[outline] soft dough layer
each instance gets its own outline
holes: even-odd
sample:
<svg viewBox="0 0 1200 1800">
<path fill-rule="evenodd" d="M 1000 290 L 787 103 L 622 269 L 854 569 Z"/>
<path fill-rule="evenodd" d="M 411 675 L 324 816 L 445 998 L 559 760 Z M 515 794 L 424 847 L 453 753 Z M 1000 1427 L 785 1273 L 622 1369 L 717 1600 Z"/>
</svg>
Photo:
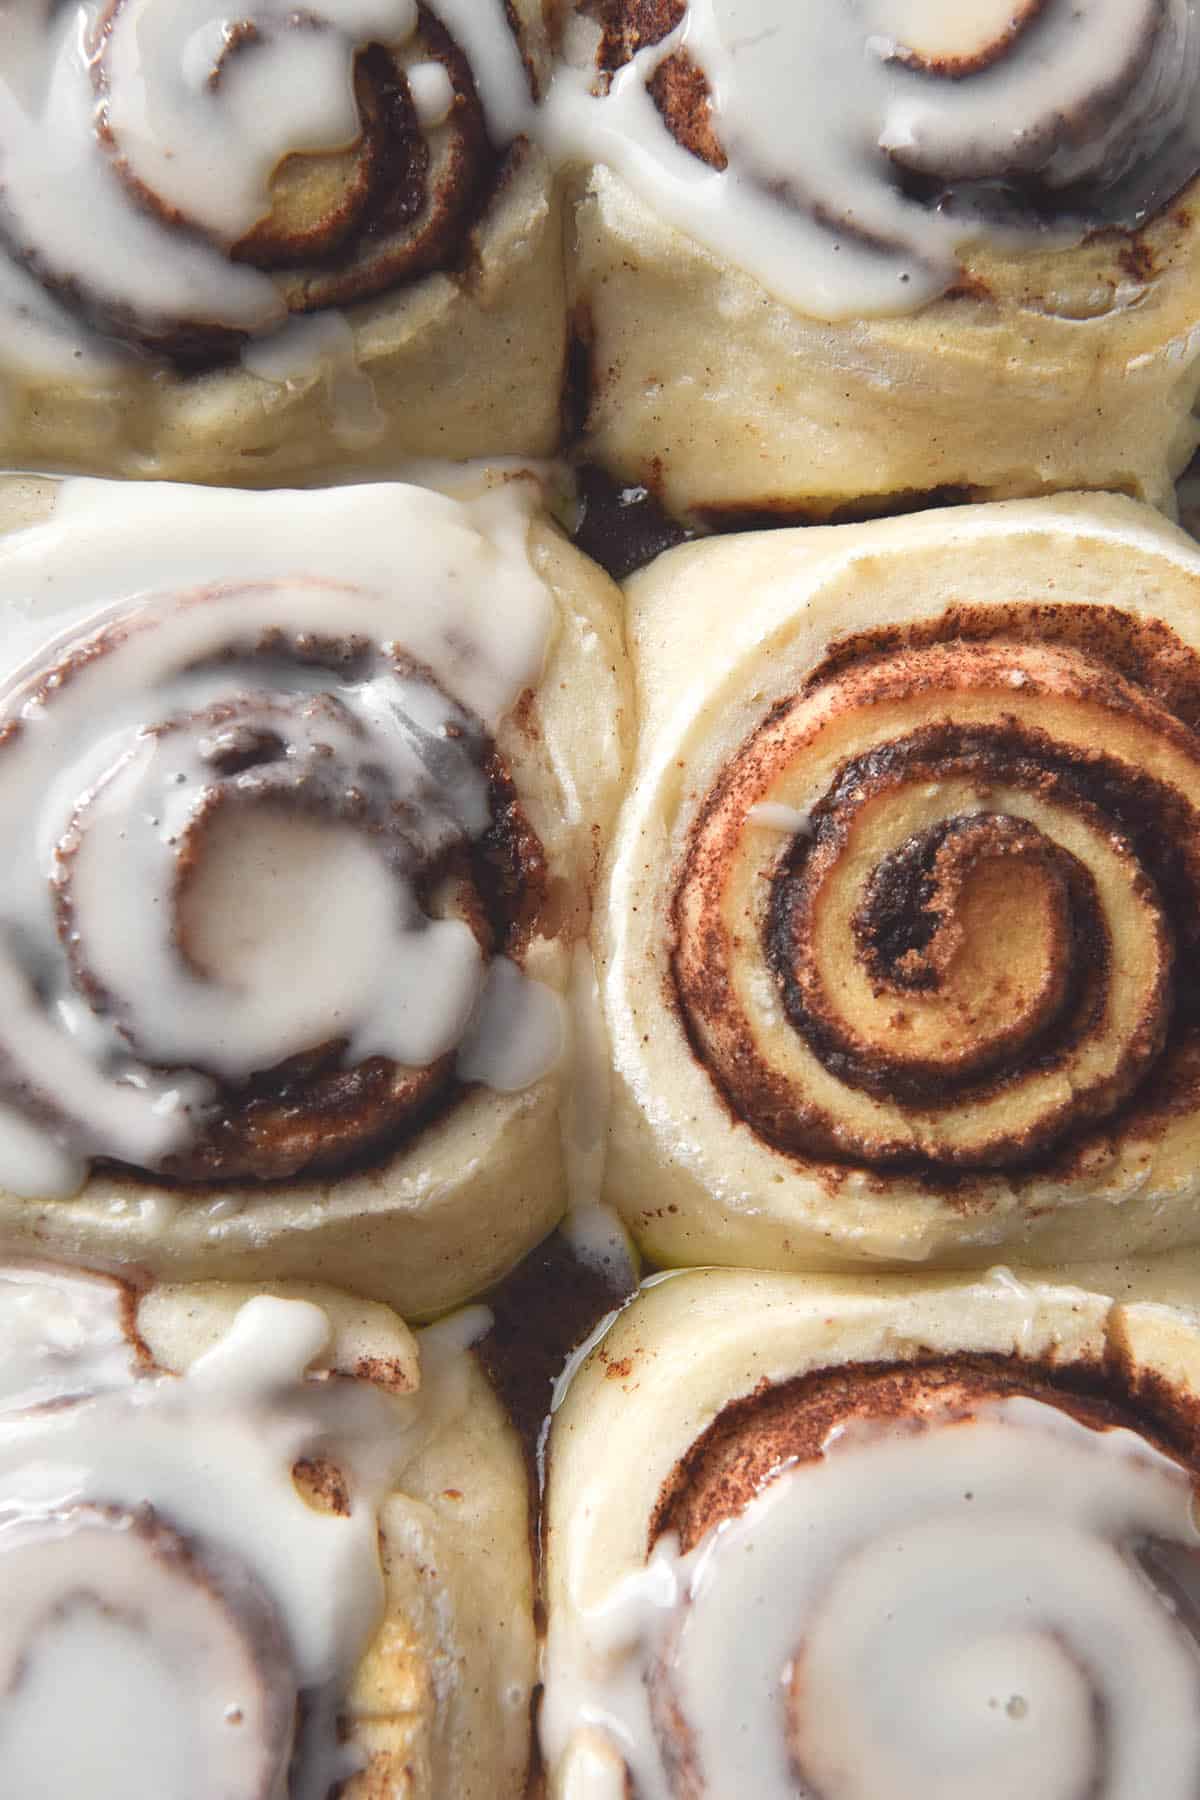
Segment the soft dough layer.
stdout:
<svg viewBox="0 0 1200 1800">
<path fill-rule="evenodd" d="M 728 539 L 675 550 L 630 583 L 630 631 L 639 688 L 641 737 L 634 782 L 616 834 L 596 943 L 616 1076 L 607 1192 L 655 1261 L 802 1268 L 859 1262 L 982 1261 L 1001 1243 L 1064 1258 L 1188 1242 L 1197 1231 L 1195 1043 L 1191 991 L 1194 862 L 1199 844 L 1200 564 L 1189 542 L 1128 502 L 1065 498 L 825 530 Z"/>
<path fill-rule="evenodd" d="M 548 1626 L 541 1733 L 554 1795 L 573 1800 L 726 1800 L 734 1794 L 915 1796 L 961 1792 L 1136 1796 L 1150 1772 L 1161 1791 L 1188 1794 L 1197 1769 L 1195 1615 L 1174 1596 L 1191 1591 L 1200 1547 L 1193 1511 L 1200 1356 L 1194 1311 L 1176 1302 L 1197 1271 L 1188 1258 L 1172 1267 L 1088 1271 L 1089 1287 L 997 1269 L 981 1279 L 857 1280 L 703 1270 L 658 1278 L 621 1314 L 573 1378 L 551 1428 L 545 1537 Z"/>
<path fill-rule="evenodd" d="M 416 487 L 357 487 L 320 495 L 217 495 L 198 490 L 14 484 L 5 492 L 13 529 L 0 548 L 10 627 L 10 700 L 27 712 L 6 738 L 10 935 L 10 1086 L 1 1113 L 0 1240 L 183 1278 L 325 1276 L 428 1317 L 494 1281 L 553 1225 L 566 1201 L 559 1103 L 570 1069 L 564 1000 L 623 766 L 628 707 L 615 590 L 536 516 L 536 494 L 520 479 L 457 501 Z"/>
</svg>

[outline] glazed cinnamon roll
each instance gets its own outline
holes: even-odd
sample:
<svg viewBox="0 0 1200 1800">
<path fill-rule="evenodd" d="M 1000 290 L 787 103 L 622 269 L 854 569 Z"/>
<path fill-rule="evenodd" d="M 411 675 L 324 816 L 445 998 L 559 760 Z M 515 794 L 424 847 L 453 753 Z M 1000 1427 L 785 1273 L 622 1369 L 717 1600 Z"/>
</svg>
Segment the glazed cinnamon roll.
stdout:
<svg viewBox="0 0 1200 1800">
<path fill-rule="evenodd" d="M 573 67 L 556 85 L 551 107 L 557 151 L 582 166 L 573 277 L 576 328 L 585 357 L 586 449 L 621 481 L 647 483 L 677 513 L 717 526 L 790 514 L 798 521 L 910 509 L 927 499 L 1007 497 L 1075 487 L 1116 489 L 1163 505 L 1197 438 L 1190 411 L 1200 382 L 1197 323 L 1200 18 L 1193 0 L 1068 0 L 933 8 L 901 0 L 819 9 L 766 0 L 578 0 L 568 45 Z"/>
<path fill-rule="evenodd" d="M 1128 501 L 1019 502 L 858 526 L 711 541 L 674 550 L 631 583 L 631 638 L 643 706 L 638 764 L 615 840 L 597 938 L 616 1075 L 608 1192 L 655 1261 L 801 1268 L 859 1261 L 982 1260 L 1000 1243 L 1020 1243 L 1057 1259 L 1193 1242 L 1200 1224 L 1197 1014 L 1191 974 L 1200 886 L 1200 565 L 1190 541 Z"/>
<path fill-rule="evenodd" d="M 0 1241 L 188 1277 L 321 1274 L 428 1316 L 496 1279 L 553 1225 L 565 1202 L 558 1105 L 570 1063 L 564 997 L 623 760 L 624 674 L 614 592 L 536 516 L 536 491 L 522 479 L 463 500 L 400 485 L 263 496 L 69 482 L 11 494 L 13 509 L 45 513 L 0 541 L 7 661 L 0 702 L 0 835 L 9 872 L 0 957 L 6 1024 L 0 1059 Z"/>
<path fill-rule="evenodd" d="M 8 464 L 268 485 L 284 474 L 419 455 L 547 454 L 556 442 L 564 337 L 560 218 L 552 175 L 525 130 L 550 62 L 552 9 L 537 0 L 331 0 L 310 10 L 257 0 L 240 15 L 200 0 L 182 7 L 159 0 L 75 0 L 24 7 L 10 34 L 0 86 L 0 380 L 6 394 L 0 448 Z"/>
<path fill-rule="evenodd" d="M 710 1800 L 941 1795 L 1190 1796 L 1200 1779 L 1197 1626 L 1200 1345 L 1194 1316 L 1147 1297 L 1124 1303 L 1079 1288 L 993 1275 L 918 1285 L 702 1271 L 662 1279 L 625 1311 L 574 1379 L 551 1429 L 546 1533 L 548 1630 L 541 1730 L 554 1795 L 572 1800 Z"/>
<path fill-rule="evenodd" d="M 516 1440 L 466 1346 L 479 1320 L 464 1316 L 415 1337 L 393 1314 L 320 1287 L 131 1289 L 111 1280 L 50 1268 L 10 1266 L 1 1271 L 0 1510 L 7 1604 L 0 1642 L 0 1734 L 8 1780 L 21 1793 L 276 1797 L 357 1800 L 401 1792 L 425 1800 L 446 1794 L 514 1800 L 525 1791 L 534 1651 L 526 1480 Z"/>
</svg>

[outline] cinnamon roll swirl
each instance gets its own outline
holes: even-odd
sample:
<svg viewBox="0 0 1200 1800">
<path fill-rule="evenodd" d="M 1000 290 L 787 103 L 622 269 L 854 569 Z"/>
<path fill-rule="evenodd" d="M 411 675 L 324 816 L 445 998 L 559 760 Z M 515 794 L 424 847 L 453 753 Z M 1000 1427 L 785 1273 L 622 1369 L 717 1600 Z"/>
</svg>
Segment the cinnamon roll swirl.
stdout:
<svg viewBox="0 0 1200 1800">
<path fill-rule="evenodd" d="M 582 165 L 574 310 L 589 365 L 586 446 L 621 481 L 647 483 L 678 513 L 716 525 L 789 513 L 798 521 L 911 509 L 925 497 L 1000 498 L 1075 487 L 1117 489 L 1162 505 L 1197 439 L 1191 411 L 1200 382 L 1197 329 L 1200 16 L 1193 0 L 1093 0 L 935 8 L 903 0 L 824 8 L 796 7 L 787 0 L 578 0 L 569 45 L 573 67 L 556 85 L 551 111 L 558 150 Z"/>
<path fill-rule="evenodd" d="M 0 446 L 9 464 L 268 484 L 288 473 L 419 455 L 545 454 L 555 446 L 564 336 L 560 227 L 553 177 L 525 130 L 551 58 L 551 8 L 539 0 L 328 0 L 310 9 L 257 0 L 240 15 L 199 0 L 76 0 L 25 7 L 11 35 L 0 90 L 0 316 L 5 407 Z"/>
<path fill-rule="evenodd" d="M 575 1377 L 550 1433 L 547 1535 L 548 1636 L 541 1729 L 554 1795 L 579 1800 L 708 1800 L 946 1795 L 1189 1796 L 1200 1778 L 1196 1596 L 1200 1556 L 1195 1500 L 1200 1463 L 1200 1345 L 1194 1317 L 1146 1296 L 1129 1301 L 998 1272 L 919 1285 L 698 1270 L 659 1281 L 625 1311 Z"/>
<path fill-rule="evenodd" d="M 1056 1259 L 1191 1242 L 1200 1228 L 1197 1014 L 1191 973 L 1200 887 L 1200 563 L 1190 542 L 1129 501 L 1067 498 L 685 546 L 630 584 L 632 645 L 644 704 L 638 765 L 614 844 L 598 939 L 616 1076 L 608 1192 L 655 1261 L 800 1268 L 858 1261 L 976 1260 L 1017 1241 Z"/>
<path fill-rule="evenodd" d="M 399 1791 L 421 1800 L 448 1793 L 513 1800 L 525 1791 L 534 1651 L 527 1490 L 516 1440 L 466 1346 L 478 1322 L 465 1315 L 415 1337 L 393 1314 L 319 1287 L 134 1289 L 62 1269 L 10 1266 L 1 1271 L 0 1510 L 7 1604 L 0 1642 L 0 1734 L 7 1779 L 22 1794 L 87 1792 L 107 1799 L 131 1795 L 361 1800 Z"/>
<path fill-rule="evenodd" d="M 256 496 L 68 482 L 48 490 L 49 515 L 0 541 L 8 661 L 0 702 L 0 829 L 9 871 L 0 957 L 6 1023 L 0 1059 L 0 1240 L 187 1276 L 324 1274 L 428 1316 L 494 1280 L 553 1225 L 565 1202 L 558 1106 L 567 1068 L 564 993 L 587 920 L 595 860 L 622 768 L 623 676 L 615 597 L 601 577 L 534 517 L 534 493 L 523 480 L 461 500 L 403 486 Z"/>
</svg>

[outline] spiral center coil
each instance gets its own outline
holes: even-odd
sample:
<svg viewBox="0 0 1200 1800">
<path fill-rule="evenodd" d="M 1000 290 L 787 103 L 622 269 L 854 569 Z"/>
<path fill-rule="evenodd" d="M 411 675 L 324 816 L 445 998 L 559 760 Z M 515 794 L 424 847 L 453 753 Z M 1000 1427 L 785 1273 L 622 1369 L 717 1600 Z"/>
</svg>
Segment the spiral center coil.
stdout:
<svg viewBox="0 0 1200 1800">
<path fill-rule="evenodd" d="M 857 663 L 780 707 L 730 765 L 701 813 L 675 896 L 675 976 L 697 1050 L 739 1115 L 777 1147 L 820 1157 L 948 1170 L 1022 1167 L 1120 1110 L 1195 1027 L 1189 971 L 1197 900 L 1200 760 L 1192 732 L 1153 695 L 1083 650 L 1057 644 L 958 642 L 903 649 L 890 658 Z M 781 821 L 803 819 L 794 836 Z"/>
</svg>

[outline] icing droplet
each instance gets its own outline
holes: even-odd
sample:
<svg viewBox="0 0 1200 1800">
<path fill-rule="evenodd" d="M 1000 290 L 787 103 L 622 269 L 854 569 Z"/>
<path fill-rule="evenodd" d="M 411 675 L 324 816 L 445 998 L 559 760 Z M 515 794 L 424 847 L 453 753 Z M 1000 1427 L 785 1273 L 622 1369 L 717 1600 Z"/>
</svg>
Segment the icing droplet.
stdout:
<svg viewBox="0 0 1200 1800">
<path fill-rule="evenodd" d="M 454 101 L 454 91 L 447 71 L 441 63 L 429 62 L 412 66 L 407 71 L 408 83 L 419 121 L 423 127 L 429 128 L 443 123 L 448 116 Z"/>
</svg>

